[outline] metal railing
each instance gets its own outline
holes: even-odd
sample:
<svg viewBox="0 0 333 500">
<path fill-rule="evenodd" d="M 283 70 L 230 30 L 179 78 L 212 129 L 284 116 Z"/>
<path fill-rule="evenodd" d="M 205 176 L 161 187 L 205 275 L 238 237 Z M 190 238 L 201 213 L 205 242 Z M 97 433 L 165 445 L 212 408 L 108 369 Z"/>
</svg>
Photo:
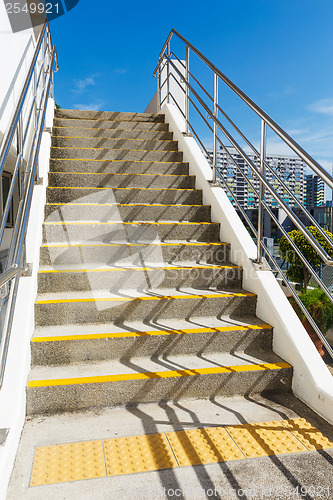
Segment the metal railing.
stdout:
<svg viewBox="0 0 333 500">
<path fill-rule="evenodd" d="M 192 44 L 176 31 L 172 29 L 159 55 L 158 63 L 153 75 L 157 77 L 158 85 L 157 94 L 160 107 L 166 102 L 175 104 L 185 120 L 185 136 L 191 132 L 212 164 L 212 183 L 224 186 L 228 195 L 241 214 L 256 241 L 257 249 L 257 263 L 268 262 L 271 268 L 284 281 L 298 305 L 324 345 L 329 354 L 333 359 L 333 350 L 318 326 L 300 299 L 274 256 L 270 254 L 263 240 L 264 230 L 264 213 L 268 214 L 274 224 L 287 239 L 293 250 L 300 259 L 318 285 L 325 293 L 333 304 L 333 296 L 318 274 L 312 267 L 275 215 L 266 198 L 267 192 L 275 201 L 275 207 L 282 208 L 294 225 L 303 235 L 321 259 L 327 265 L 333 265 L 333 260 L 326 250 L 315 238 L 281 195 L 286 192 L 292 202 L 318 231 L 320 235 L 333 251 L 333 242 L 303 204 L 269 163 L 266 158 L 266 145 L 267 129 L 272 132 L 302 160 L 310 170 L 322 179 L 328 188 L 333 189 L 333 177 L 322 167 L 273 120 Z M 249 110 L 260 119 L 260 147 L 259 151 L 234 122 L 219 103 L 219 83 L 221 83 Z M 253 224 L 246 210 L 229 185 L 218 165 L 217 155 L 219 145 L 235 170 L 242 178 L 256 198 L 258 206 L 258 220 L 257 229 Z M 190 59 L 194 55 L 211 72 L 210 79 L 213 84 L 213 96 L 207 89 L 208 85 L 203 84 L 190 68 Z M 194 126 L 193 112 L 201 127 L 204 123 L 212 133 L 213 145 L 212 156 L 208 151 Z M 225 143 L 225 139 L 241 158 L 251 175 L 247 175 L 242 165 L 237 163 Z M 184 55 L 178 57 L 171 47 L 172 40 L 181 46 L 180 51 Z M 241 140 L 258 161 L 253 160 L 239 142 Z M 171 92 L 172 82 L 174 87 L 181 90 L 182 99 L 179 99 L 179 92 Z M 218 116 L 218 112 L 222 115 L 225 125 Z M 238 142 L 234 137 L 234 132 L 239 137 Z M 204 78 L 200 71 L 200 79 Z M 232 135 L 228 129 L 234 130 Z M 162 100 L 163 91 L 166 94 Z M 212 126 L 208 120 L 213 121 Z M 223 135 L 223 141 L 219 135 Z M 166 77 L 162 80 L 166 72 Z"/>
<path fill-rule="evenodd" d="M 34 54 L 15 109 L 0 146 L 0 249 L 3 250 L 5 231 L 11 233 L 9 248 L 6 248 L 6 259 L 3 271 L 0 275 L 0 320 L 1 334 L 0 357 L 0 389 L 3 383 L 6 362 L 20 277 L 26 273 L 28 268 L 26 261 L 26 234 L 34 186 L 39 177 L 38 161 L 48 99 L 53 87 L 53 73 L 58 70 L 58 65 L 56 49 L 52 42 L 49 26 L 46 22 L 42 28 L 38 38 Z M 3 173 L 6 169 L 12 172 L 5 204 L 2 197 L 3 193 L 2 187 Z M 11 228 L 7 228 L 10 212 L 12 221 Z"/>
</svg>

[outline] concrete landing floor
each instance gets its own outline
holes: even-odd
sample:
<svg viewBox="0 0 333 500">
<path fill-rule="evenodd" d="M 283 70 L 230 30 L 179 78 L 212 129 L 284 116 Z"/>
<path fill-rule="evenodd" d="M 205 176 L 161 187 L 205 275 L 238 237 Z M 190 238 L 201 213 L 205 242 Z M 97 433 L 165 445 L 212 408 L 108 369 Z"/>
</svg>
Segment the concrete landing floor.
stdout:
<svg viewBox="0 0 333 500">
<path fill-rule="evenodd" d="M 296 498 L 315 499 L 333 498 L 333 449 L 327 449 L 275 455 L 200 465 L 177 467 L 163 470 L 81 480 L 38 486 L 30 486 L 34 456 L 36 447 L 50 446 L 59 444 L 108 439 L 202 428 L 210 428 L 242 424 L 284 420 L 303 417 L 328 438 L 333 440 L 333 427 L 309 409 L 291 394 L 273 396 L 252 396 L 232 398 L 215 397 L 209 400 L 190 400 L 171 403 L 149 404 L 80 413 L 31 418 L 26 421 L 6 500 L 77 500 L 114 500 L 130 499 L 141 500 L 177 499 L 196 500 L 209 498 L 230 500 L 238 498 L 249 499 L 292 499 Z"/>
</svg>

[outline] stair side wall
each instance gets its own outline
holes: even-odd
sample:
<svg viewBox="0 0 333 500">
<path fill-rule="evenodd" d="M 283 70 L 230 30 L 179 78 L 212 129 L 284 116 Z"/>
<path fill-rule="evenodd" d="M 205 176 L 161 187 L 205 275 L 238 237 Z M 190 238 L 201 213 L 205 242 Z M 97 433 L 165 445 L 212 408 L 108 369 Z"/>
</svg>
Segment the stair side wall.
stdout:
<svg viewBox="0 0 333 500">
<path fill-rule="evenodd" d="M 5 375 L 3 385 L 0 391 L 0 429 L 8 429 L 8 434 L 4 443 L 0 448 L 0 500 L 5 500 L 7 485 L 9 481 L 26 415 L 26 389 L 28 374 L 30 370 L 30 343 L 34 330 L 34 308 L 37 292 L 37 276 L 39 265 L 40 248 L 42 241 L 42 224 L 44 220 L 44 214 L 50 157 L 51 135 L 50 131 L 44 131 L 42 137 L 39 160 L 39 171 L 41 182 L 34 187 L 31 207 L 27 231 L 27 262 L 32 264 L 32 274 L 28 277 L 21 277 L 19 285 L 7 359 Z M 54 98 L 49 98 L 45 121 L 45 128 L 51 130 L 53 123 L 54 109 L 55 105 Z"/>
<path fill-rule="evenodd" d="M 220 222 L 220 235 L 221 241 L 228 241 L 231 245 L 231 262 L 243 267 L 243 288 L 258 295 L 256 316 L 273 326 L 273 351 L 293 366 L 293 373 L 292 390 L 296 396 L 329 422 L 333 424 L 333 378 L 316 350 L 308 335 L 271 271 L 263 270 L 257 270 L 252 263 L 256 258 L 256 246 L 224 191 L 221 187 L 212 187 L 208 182 L 212 175 L 211 168 L 193 137 L 184 137 L 184 120 L 174 104 L 164 104 L 161 111 L 165 116 L 165 122 L 169 124 L 169 130 L 173 133 L 174 140 L 178 140 L 179 150 L 183 152 L 183 161 L 189 163 L 189 173 L 196 176 L 196 189 L 202 189 L 203 195 L 203 203 L 211 206 L 212 222 Z"/>
</svg>

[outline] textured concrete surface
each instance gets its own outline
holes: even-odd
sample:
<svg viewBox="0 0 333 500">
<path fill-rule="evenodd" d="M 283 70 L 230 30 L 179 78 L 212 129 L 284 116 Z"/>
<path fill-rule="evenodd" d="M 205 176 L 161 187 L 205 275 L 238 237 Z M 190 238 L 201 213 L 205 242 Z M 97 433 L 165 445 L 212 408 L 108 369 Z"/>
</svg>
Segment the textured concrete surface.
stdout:
<svg viewBox="0 0 333 500">
<path fill-rule="evenodd" d="M 66 118 L 98 120 L 130 121 L 139 122 L 164 122 L 164 115 L 160 114 L 148 113 L 120 112 L 102 111 L 97 111 L 69 109 L 57 109 L 55 113 L 55 118 Z"/>
<path fill-rule="evenodd" d="M 32 366 L 71 364 L 77 362 L 119 359 L 129 359 L 134 355 L 138 357 L 157 357 L 163 355 L 192 354 L 198 353 L 202 356 L 215 352 L 239 352 L 258 353 L 271 350 L 272 330 L 267 327 L 260 327 L 260 321 L 256 318 L 244 318 L 242 322 L 225 317 L 221 319 L 205 318 L 197 318 L 191 321 L 178 321 L 172 320 L 153 322 L 149 324 L 135 323 L 128 323 L 118 327 L 112 324 L 61 325 L 46 327 L 41 327 L 35 330 L 35 340 L 42 338 L 44 341 L 32 342 L 31 346 Z M 167 335 L 170 330 L 178 333 Z"/>
<path fill-rule="evenodd" d="M 57 135 L 52 137 L 52 145 L 60 147 L 73 147 L 100 148 L 125 149 L 151 150 L 174 151 L 178 151 L 177 143 L 176 141 L 168 140 L 160 140 L 156 139 L 150 140 L 126 138 L 114 138 L 104 137 L 102 131 L 99 137 L 80 137 L 80 134 L 76 132 L 73 137 L 64 137 Z"/>
<path fill-rule="evenodd" d="M 76 200 L 87 203 L 140 203 L 187 204 L 200 204 L 202 200 L 202 194 L 200 190 L 190 189 L 174 189 L 162 190 L 158 188 L 153 189 L 149 188 L 148 189 L 136 188 L 135 189 L 123 188 L 96 189 L 92 188 L 77 188 L 69 189 L 70 187 L 47 188 L 47 203 L 54 203 L 58 202 L 67 203 Z"/>
<path fill-rule="evenodd" d="M 230 246 L 227 244 L 210 244 L 178 242 L 171 242 L 165 243 L 161 242 L 129 243 L 107 243 L 85 244 L 81 242 L 71 246 L 70 244 L 62 246 L 49 246 L 41 247 L 40 262 L 41 266 L 48 265 L 55 265 L 88 264 L 108 265 L 113 264 L 117 266 L 126 264 L 131 265 L 160 263 L 161 261 L 165 263 L 172 264 L 187 262 L 191 262 L 195 264 L 222 264 L 229 261 L 230 257 Z"/>
<path fill-rule="evenodd" d="M 132 288 L 136 289 L 149 284 L 153 285 L 157 288 L 174 288 L 185 285 L 199 290 L 210 288 L 228 290 L 234 288 L 240 288 L 242 283 L 242 269 L 230 266 L 226 268 L 220 267 L 189 267 L 181 266 L 165 267 L 165 263 L 160 267 L 143 265 L 143 267 L 133 267 L 129 266 L 118 269 L 112 266 L 103 266 L 103 268 L 97 268 L 85 266 L 85 270 L 74 269 L 67 266 L 67 270 L 59 270 L 52 265 L 52 269 L 42 269 L 38 275 L 38 289 L 40 294 L 56 292 L 78 291 L 100 289 L 106 289 L 115 293 L 120 290 Z"/>
<path fill-rule="evenodd" d="M 139 161 L 135 162 L 118 160 L 97 160 L 87 161 L 64 159 L 50 159 L 50 171 L 65 172 L 65 171 L 72 172 L 106 172 L 110 173 L 115 172 L 123 172 L 127 173 L 132 171 L 138 174 L 145 173 L 163 174 L 182 175 L 188 175 L 188 164 L 181 162 L 157 162 Z"/>
<path fill-rule="evenodd" d="M 70 414 L 27 419 L 21 440 L 21 444 L 8 493 L 7 500 L 25 499 L 30 500 L 45 500 L 81 498 L 85 500 L 106 499 L 130 500 L 134 497 L 143 500 L 177 499 L 198 500 L 210 498 L 225 500 L 243 498 L 250 500 L 300 498 L 315 500 L 332 497 L 333 481 L 332 474 L 333 454 L 332 450 L 309 452 L 298 454 L 283 455 L 206 465 L 193 466 L 161 471 L 64 483 L 46 486 L 29 487 L 30 477 L 35 447 L 97 439 L 104 439 L 142 434 L 253 422 L 269 421 L 303 416 L 329 438 L 333 440 L 333 428 L 291 395 L 280 395 L 274 399 L 255 396 L 228 398 L 213 396 L 210 400 L 198 401 L 189 400 L 179 403 L 135 405 L 127 408 L 107 409 L 76 414 L 74 420 Z"/>
<path fill-rule="evenodd" d="M 62 148 L 56 147 L 51 147 L 51 158 L 58 158 L 82 159 L 115 160 L 124 160 L 163 161 L 177 162 L 178 161 L 182 162 L 183 156 L 181 152 L 172 152 L 156 150 L 157 151 L 145 151 L 126 149 L 108 149 L 110 148 L 91 149 L 83 147 L 79 148 L 73 147 Z"/>
<path fill-rule="evenodd" d="M 66 297 L 62 294 L 44 294 L 37 297 L 38 300 L 35 307 L 35 317 L 36 325 L 44 325 L 61 324 L 113 322 L 118 325 L 126 321 L 133 321 L 140 320 L 144 322 L 161 319 L 179 319 L 203 316 L 221 317 L 223 315 L 234 317 L 250 316 L 255 314 L 256 298 L 253 294 L 245 295 L 240 291 L 240 295 L 234 295 L 234 292 L 227 292 L 227 296 L 223 296 L 222 292 L 216 292 L 208 291 L 208 296 L 205 296 L 205 291 L 195 291 L 191 289 L 179 291 L 161 289 L 156 291 L 151 291 L 144 293 L 123 290 L 122 294 L 112 294 L 105 291 L 75 292 L 66 293 Z M 149 300 L 139 297 L 156 297 L 156 300 Z M 67 298 L 75 301 L 62 302 Z M 53 303 L 44 301 L 60 301 Z"/>
<path fill-rule="evenodd" d="M 92 220 L 79 222 L 75 221 L 63 221 L 59 220 L 57 223 L 51 222 L 45 222 L 43 226 L 43 244 L 52 243 L 72 243 L 86 241 L 86 242 L 101 241 L 105 243 L 141 242 L 161 240 L 162 241 L 184 241 L 219 242 L 219 223 L 177 222 L 163 221 L 156 223 L 141 221 L 130 221 L 126 223 L 122 221 L 106 222 L 101 223 Z"/>
<path fill-rule="evenodd" d="M 129 204 L 125 205 L 117 204 L 111 204 L 97 205 L 80 203 L 74 204 L 48 205 L 45 206 L 45 220 L 49 222 L 64 220 L 70 221 L 81 220 L 111 221 L 115 220 L 122 221 L 171 221 L 210 222 L 210 206 L 175 205 Z"/>
<path fill-rule="evenodd" d="M 93 173 L 87 174 L 83 172 L 78 173 L 62 172 L 58 173 L 54 172 L 49 173 L 49 178 L 48 187 L 60 186 L 81 187 L 132 187 L 155 188 L 166 189 L 170 188 L 177 189 L 183 188 L 192 190 L 195 186 L 195 176 L 166 175 L 144 174 L 120 173 L 109 174 L 105 173 Z"/>
<path fill-rule="evenodd" d="M 140 131 L 144 130 L 161 131 L 168 131 L 168 124 L 165 123 L 140 121 L 123 121 L 119 120 L 115 121 L 104 119 L 106 118 L 90 119 L 79 119 L 71 118 L 73 119 L 61 118 L 55 117 L 54 122 L 54 126 L 66 126 L 78 128 L 82 127 L 87 128 L 87 127 L 99 129 L 110 129 L 114 130 L 117 129 L 136 130 Z"/>
<path fill-rule="evenodd" d="M 173 133 L 168 131 L 150 130 L 146 130 L 138 131 L 134 130 L 110 129 L 98 129 L 91 127 L 87 127 L 53 126 L 52 132 L 53 136 L 62 137 L 83 137 L 94 138 L 92 137 L 131 139 L 144 140 L 151 141 L 155 140 L 162 141 L 172 141 L 173 137 Z M 126 127 L 126 123 L 124 123 L 124 127 Z M 61 120 L 57 120 L 61 122 Z"/>
</svg>

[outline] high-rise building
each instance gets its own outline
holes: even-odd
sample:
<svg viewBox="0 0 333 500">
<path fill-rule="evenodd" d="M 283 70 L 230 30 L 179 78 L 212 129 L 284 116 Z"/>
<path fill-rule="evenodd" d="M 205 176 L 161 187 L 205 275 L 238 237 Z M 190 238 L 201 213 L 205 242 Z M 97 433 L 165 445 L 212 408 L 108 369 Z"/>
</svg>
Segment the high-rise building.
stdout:
<svg viewBox="0 0 333 500">
<path fill-rule="evenodd" d="M 221 146 L 217 153 L 217 165 L 231 190 L 236 196 L 242 208 L 248 209 L 257 208 L 258 204 L 257 197 L 244 177 L 248 178 L 251 182 L 254 188 L 258 193 L 259 187 L 259 179 L 253 172 L 241 155 L 232 147 L 226 147 L 227 153 Z M 274 155 L 266 155 L 266 161 L 277 175 L 274 174 L 266 168 L 266 178 L 285 202 L 291 207 L 295 206 L 295 202 L 286 190 L 278 182 L 277 177 L 283 180 L 286 185 L 300 202 L 304 203 L 305 194 L 304 189 L 304 179 L 305 163 L 299 158 L 290 156 Z M 268 205 L 273 208 L 279 205 L 266 188 L 265 199 Z M 260 167 L 260 160 L 254 153 L 247 153 L 248 157 L 259 170 Z M 213 150 L 208 150 L 209 155 L 212 159 L 213 154 Z M 242 171 L 240 172 L 235 165 L 235 161 Z M 232 199 L 230 193 L 228 193 L 229 198 Z"/>
<path fill-rule="evenodd" d="M 317 207 L 325 205 L 325 190 L 324 181 L 320 177 L 316 175 L 311 174 L 305 176 L 305 204 L 307 208 Z"/>
</svg>

